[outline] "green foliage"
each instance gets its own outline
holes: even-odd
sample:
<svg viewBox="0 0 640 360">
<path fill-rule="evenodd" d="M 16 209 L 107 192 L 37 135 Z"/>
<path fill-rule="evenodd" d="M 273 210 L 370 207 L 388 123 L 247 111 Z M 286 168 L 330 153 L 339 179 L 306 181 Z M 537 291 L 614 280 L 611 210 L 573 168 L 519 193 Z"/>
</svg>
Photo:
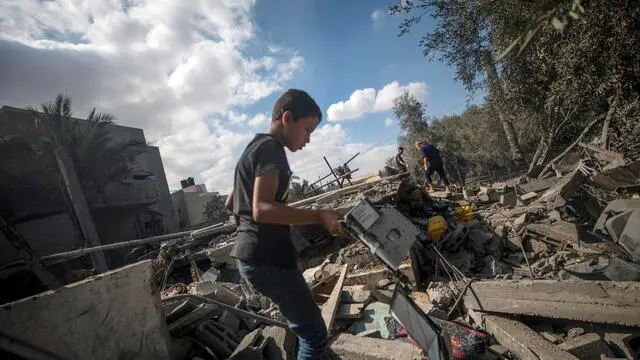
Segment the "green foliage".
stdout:
<svg viewBox="0 0 640 360">
<path fill-rule="evenodd" d="M 426 15 L 433 17 L 436 25 L 426 33 L 419 45 L 426 55 L 445 62 L 456 68 L 456 77 L 471 91 L 481 86 L 489 89 L 486 106 L 467 111 L 458 118 L 433 119 L 427 131 L 407 131 L 404 141 L 428 135 L 444 149 L 460 155 L 483 168 L 511 167 L 510 160 L 504 160 L 504 141 L 499 135 L 501 126 L 514 156 L 520 147 L 531 164 L 530 175 L 537 176 L 535 169 L 560 153 L 580 135 L 587 124 L 598 118 L 607 118 L 602 128 L 594 127 L 586 134 L 585 141 L 601 138 L 607 142 L 601 145 L 622 153 L 629 159 L 637 158 L 640 148 L 640 51 L 640 33 L 635 29 L 640 22 L 640 2 L 625 0 L 602 1 L 552 0 L 525 3 L 518 0 L 477 0 L 473 1 L 451 0 L 398 0 L 390 12 L 407 16 L 399 28 L 401 36 Z M 502 51 L 501 62 L 495 66 L 492 55 L 497 51 Z M 473 131 L 469 132 L 466 118 L 473 118 Z M 483 73 L 489 81 L 481 82 Z"/>
<path fill-rule="evenodd" d="M 568 25 L 575 20 L 579 20 L 586 12 L 582 4 L 582 0 L 549 0 L 542 6 L 546 9 L 541 14 L 527 25 L 522 31 L 501 54 L 497 57 L 496 61 L 501 61 L 513 51 L 517 46 L 518 50 L 517 55 L 521 54 L 540 31 L 543 27 L 551 25 L 557 31 L 564 32 Z"/>
<path fill-rule="evenodd" d="M 216 194 L 206 203 L 203 211 L 203 215 L 206 220 L 217 220 L 223 217 L 227 214 L 225 207 L 224 208 L 226 198 L 222 195 Z"/>
</svg>

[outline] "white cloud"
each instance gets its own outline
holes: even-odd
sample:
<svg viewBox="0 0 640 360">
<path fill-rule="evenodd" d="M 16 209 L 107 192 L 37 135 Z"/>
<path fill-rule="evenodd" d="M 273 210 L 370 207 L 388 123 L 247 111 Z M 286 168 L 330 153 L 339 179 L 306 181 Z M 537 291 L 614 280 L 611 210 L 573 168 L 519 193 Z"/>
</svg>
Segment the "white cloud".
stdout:
<svg viewBox="0 0 640 360">
<path fill-rule="evenodd" d="M 378 23 L 383 17 L 384 16 L 384 12 L 381 10 L 374 10 L 371 15 L 371 19 L 374 25 Z"/>
<path fill-rule="evenodd" d="M 394 119 L 390 118 L 385 118 L 384 122 L 385 126 L 390 126 L 394 124 L 395 124 L 396 121 Z"/>
<path fill-rule="evenodd" d="M 263 43 L 264 53 L 257 52 L 251 45 L 262 42 L 252 22 L 253 0 L 197 0 L 185 2 L 172 0 L 147 0 L 129 1 L 125 10 L 121 1 L 75 0 L 44 1 L 36 0 L 0 1 L 0 103 L 22 107 L 50 100 L 61 91 L 72 97 L 76 116 L 84 116 L 91 107 L 114 114 L 119 124 L 144 129 L 146 137 L 160 148 L 167 177 L 171 188 L 179 188 L 179 180 L 191 176 L 203 181 L 209 190 L 226 192 L 232 185 L 233 171 L 239 154 L 261 124 L 268 125 L 268 117 L 260 113 L 248 113 L 244 107 L 282 90 L 304 66 L 304 58 L 282 44 Z M 385 159 L 395 153 L 392 146 L 371 148 L 366 144 L 353 141 L 339 124 L 325 124 L 314 133 L 311 144 L 303 151 L 290 155 L 292 169 L 310 180 L 328 171 L 321 156 L 326 155 L 335 166 L 364 149 L 351 165 L 360 169 L 356 176 L 382 168 Z M 373 91 L 373 102 L 360 105 L 374 112 L 388 105 L 388 90 Z"/>
<path fill-rule="evenodd" d="M 359 118 L 367 113 L 378 112 L 384 112 L 392 109 L 394 99 L 401 95 L 404 91 L 408 91 L 412 95 L 422 102 L 426 101 L 428 87 L 426 83 L 422 82 L 412 82 L 402 86 L 396 81 L 393 81 L 377 91 L 373 88 L 368 88 L 354 91 L 351 95 L 348 100 L 335 103 L 329 106 L 327 111 L 328 115 L 328 121 L 333 122 Z"/>
<path fill-rule="evenodd" d="M 0 2 L 0 79 L 0 103 L 17 106 L 36 105 L 62 91 L 73 97 L 75 114 L 82 116 L 92 107 L 116 115 L 119 124 L 143 128 L 147 139 L 153 139 L 160 148 L 169 184 L 175 188 L 181 179 L 191 175 L 203 179 L 209 189 L 225 189 L 230 186 L 237 153 L 252 135 L 244 131 L 234 131 L 230 129 L 249 125 L 256 126 L 264 119 L 259 115 L 250 118 L 240 109 L 285 88 L 287 84 L 304 65 L 304 58 L 276 44 L 268 44 L 264 54 L 257 53 L 248 47 L 260 40 L 252 21 L 252 9 L 256 0 L 197 0 L 185 2 L 172 0 L 153 0 L 129 2 L 125 10 L 120 1 L 66 1 L 12 0 Z"/>
<path fill-rule="evenodd" d="M 259 127 L 261 126 L 266 128 L 268 124 L 269 120 L 269 118 L 264 114 L 257 114 L 250 120 L 249 120 L 248 124 L 253 127 Z"/>
<path fill-rule="evenodd" d="M 323 158 L 324 155 L 333 167 L 337 167 L 359 152 L 360 154 L 348 165 L 352 170 L 359 169 L 354 175 L 355 178 L 361 177 L 367 174 L 376 173 L 384 167 L 385 160 L 395 154 L 395 145 L 372 147 L 364 143 L 354 142 L 349 136 L 341 124 L 326 124 L 321 126 L 312 134 L 310 143 L 301 151 L 294 153 L 289 153 L 290 166 L 294 174 L 312 183 L 322 176 L 328 174 L 329 170 Z"/>
</svg>

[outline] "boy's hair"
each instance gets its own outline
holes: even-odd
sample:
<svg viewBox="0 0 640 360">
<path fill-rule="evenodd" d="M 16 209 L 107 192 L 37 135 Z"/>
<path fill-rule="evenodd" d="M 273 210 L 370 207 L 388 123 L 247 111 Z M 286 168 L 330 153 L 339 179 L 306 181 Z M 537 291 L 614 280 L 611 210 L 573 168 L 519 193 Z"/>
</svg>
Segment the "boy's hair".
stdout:
<svg viewBox="0 0 640 360">
<path fill-rule="evenodd" d="M 322 118 L 322 112 L 313 98 L 306 92 L 302 90 L 293 89 L 289 89 L 274 103 L 272 114 L 272 122 L 279 121 L 284 113 L 289 110 L 292 113 L 294 121 L 304 117 L 317 117 L 321 122 Z"/>
<path fill-rule="evenodd" d="M 406 150 L 405 149 L 405 148 L 401 146 L 400 146 L 396 149 L 400 151 Z"/>
</svg>

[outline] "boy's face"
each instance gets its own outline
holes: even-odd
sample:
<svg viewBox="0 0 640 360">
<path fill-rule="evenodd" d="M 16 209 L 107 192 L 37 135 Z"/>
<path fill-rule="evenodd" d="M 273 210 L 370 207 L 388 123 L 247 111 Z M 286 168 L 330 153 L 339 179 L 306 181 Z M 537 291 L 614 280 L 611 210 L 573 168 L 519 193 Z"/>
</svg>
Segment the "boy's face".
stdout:
<svg viewBox="0 0 640 360">
<path fill-rule="evenodd" d="M 284 127 L 284 133 L 283 133 L 286 144 L 285 144 L 288 149 L 293 152 L 300 150 L 308 143 L 310 142 L 310 136 L 320 122 L 317 117 L 308 117 L 300 118 L 294 121 L 290 112 L 286 112 L 283 116 L 282 120 Z"/>
</svg>

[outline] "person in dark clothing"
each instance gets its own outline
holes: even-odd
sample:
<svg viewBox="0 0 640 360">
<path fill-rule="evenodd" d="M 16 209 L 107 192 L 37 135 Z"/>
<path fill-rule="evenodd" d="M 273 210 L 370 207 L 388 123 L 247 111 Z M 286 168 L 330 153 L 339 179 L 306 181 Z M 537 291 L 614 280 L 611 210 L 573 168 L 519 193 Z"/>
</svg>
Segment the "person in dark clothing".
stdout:
<svg viewBox="0 0 640 360">
<path fill-rule="evenodd" d="M 402 159 L 402 155 L 404 151 L 404 147 L 400 146 L 397 151 L 395 158 L 396 165 L 400 172 L 402 173 L 407 172 L 407 166 L 403 158 Z"/>
<path fill-rule="evenodd" d="M 234 246 L 231 255 L 236 259 L 238 268 L 242 276 L 254 289 L 272 300 L 287 320 L 290 328 L 299 338 L 298 359 L 326 359 L 327 330 L 320 312 L 297 264 L 297 253 L 291 240 L 290 225 L 321 224 L 332 234 L 340 235 L 339 213 L 332 210 L 309 210 L 293 208 L 286 205 L 291 173 L 284 148 L 294 152 L 300 150 L 310 141 L 310 136 L 321 121 L 322 113 L 315 101 L 305 91 L 290 89 L 279 98 L 274 105 L 270 127 L 266 134 L 257 134 L 247 146 L 238 161 L 234 178 L 234 187 L 225 204 L 233 213 L 238 225 Z"/>
<path fill-rule="evenodd" d="M 449 185 L 450 185 L 449 181 L 446 175 L 443 162 L 440 156 L 439 150 L 433 145 L 418 140 L 415 144 L 416 149 L 419 150 L 425 172 L 425 177 L 428 188 L 427 191 L 431 192 L 434 191 L 431 176 L 435 172 L 437 172 L 444 185 L 446 191 L 450 191 Z"/>
</svg>

